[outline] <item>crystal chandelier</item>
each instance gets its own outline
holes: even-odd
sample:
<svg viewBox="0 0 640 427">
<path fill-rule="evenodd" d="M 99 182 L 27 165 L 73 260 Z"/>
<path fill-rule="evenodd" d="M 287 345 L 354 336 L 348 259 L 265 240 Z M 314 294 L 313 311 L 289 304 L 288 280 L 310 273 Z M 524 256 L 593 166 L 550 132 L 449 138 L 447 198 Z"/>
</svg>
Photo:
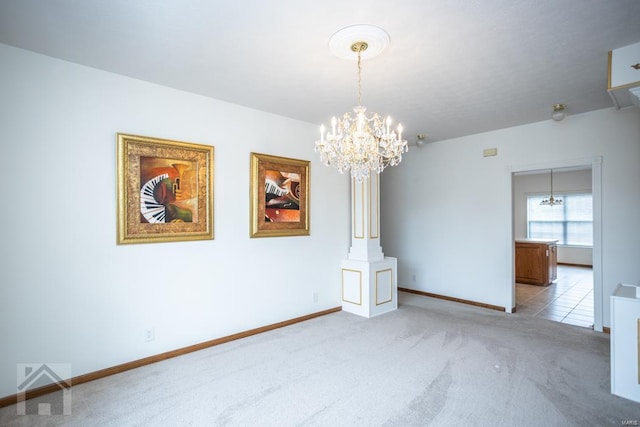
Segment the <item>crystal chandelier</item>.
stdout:
<svg viewBox="0 0 640 427">
<path fill-rule="evenodd" d="M 398 165 L 402 159 L 402 154 L 408 151 L 407 141 L 402 139 L 402 127 L 400 123 L 395 130 L 391 128 L 392 121 L 390 117 L 384 119 L 376 113 L 367 114 L 366 109 L 361 102 L 361 55 L 368 47 L 367 41 L 356 41 L 350 45 L 351 51 L 357 54 L 358 89 L 358 105 L 353 108 L 353 113 L 347 112 L 340 118 L 332 117 L 331 126 L 327 131 L 323 124 L 320 129 L 320 139 L 315 144 L 315 151 L 320 153 L 320 158 L 324 165 L 336 167 L 341 174 L 350 169 L 351 176 L 359 182 L 369 177 L 371 171 L 381 173 L 386 167 Z"/>
<path fill-rule="evenodd" d="M 550 197 L 547 199 L 543 199 L 540 204 L 541 205 L 546 205 L 551 206 L 558 205 L 562 205 L 563 201 L 562 199 L 558 199 L 554 198 L 553 193 L 553 171 L 551 168 L 550 173 Z"/>
</svg>

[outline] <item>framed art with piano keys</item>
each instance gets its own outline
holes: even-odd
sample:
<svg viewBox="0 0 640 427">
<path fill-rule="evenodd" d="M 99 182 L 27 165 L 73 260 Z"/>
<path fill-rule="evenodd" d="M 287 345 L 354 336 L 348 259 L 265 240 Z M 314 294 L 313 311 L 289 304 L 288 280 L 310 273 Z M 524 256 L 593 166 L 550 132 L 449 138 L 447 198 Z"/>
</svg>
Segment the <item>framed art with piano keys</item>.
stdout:
<svg viewBox="0 0 640 427">
<path fill-rule="evenodd" d="M 309 179 L 309 161 L 256 153 L 251 153 L 250 225 L 250 237 L 264 237 L 301 236 L 310 234 L 309 221 L 309 196 L 310 192 Z"/>
<path fill-rule="evenodd" d="M 117 244 L 165 242 L 213 239 L 213 180 L 214 146 L 117 133 L 117 203 L 118 207 L 117 236 Z"/>
</svg>

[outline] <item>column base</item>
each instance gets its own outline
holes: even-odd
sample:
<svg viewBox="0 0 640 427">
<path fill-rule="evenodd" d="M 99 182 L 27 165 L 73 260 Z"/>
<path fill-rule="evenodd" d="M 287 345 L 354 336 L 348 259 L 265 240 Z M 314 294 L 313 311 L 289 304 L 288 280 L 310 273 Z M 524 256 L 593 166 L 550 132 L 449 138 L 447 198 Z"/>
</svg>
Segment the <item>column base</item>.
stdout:
<svg viewBox="0 0 640 427">
<path fill-rule="evenodd" d="M 397 259 L 392 257 L 386 257 L 381 261 L 342 260 L 342 310 L 368 318 L 389 312 L 397 309 Z"/>
</svg>

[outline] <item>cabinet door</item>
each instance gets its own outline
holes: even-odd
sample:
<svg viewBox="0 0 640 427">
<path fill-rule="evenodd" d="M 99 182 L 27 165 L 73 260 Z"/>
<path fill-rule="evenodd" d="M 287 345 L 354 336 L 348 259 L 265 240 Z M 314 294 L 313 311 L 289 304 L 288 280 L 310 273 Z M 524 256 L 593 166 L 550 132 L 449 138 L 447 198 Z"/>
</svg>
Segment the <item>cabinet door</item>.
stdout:
<svg viewBox="0 0 640 427">
<path fill-rule="evenodd" d="M 542 244 L 524 243 L 516 243 L 516 252 L 515 256 L 516 270 L 516 282 L 523 283 L 545 285 L 547 278 L 547 264 L 546 245 Z"/>
</svg>

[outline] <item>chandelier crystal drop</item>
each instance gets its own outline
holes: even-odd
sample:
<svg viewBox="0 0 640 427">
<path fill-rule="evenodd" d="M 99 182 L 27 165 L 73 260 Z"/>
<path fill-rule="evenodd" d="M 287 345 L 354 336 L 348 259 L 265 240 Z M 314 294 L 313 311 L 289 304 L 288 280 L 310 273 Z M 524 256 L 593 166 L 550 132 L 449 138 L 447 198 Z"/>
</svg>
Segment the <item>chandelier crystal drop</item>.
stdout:
<svg viewBox="0 0 640 427">
<path fill-rule="evenodd" d="M 340 173 L 350 170 L 351 176 L 360 182 L 370 176 L 370 172 L 381 173 L 386 167 L 398 165 L 402 160 L 402 154 L 408 151 L 407 141 L 402 139 L 402 127 L 399 123 L 396 129 L 391 129 L 392 121 L 390 117 L 384 119 L 376 113 L 367 113 L 365 107 L 361 103 L 361 53 L 367 49 L 368 44 L 362 40 L 351 44 L 351 50 L 357 54 L 358 86 L 358 105 L 353 108 L 353 113 L 348 112 L 339 118 L 333 117 L 331 121 L 331 126 L 328 130 L 322 125 L 320 129 L 320 139 L 315 144 L 315 151 L 320 153 L 320 157 L 323 164 L 337 168 Z"/>
</svg>

